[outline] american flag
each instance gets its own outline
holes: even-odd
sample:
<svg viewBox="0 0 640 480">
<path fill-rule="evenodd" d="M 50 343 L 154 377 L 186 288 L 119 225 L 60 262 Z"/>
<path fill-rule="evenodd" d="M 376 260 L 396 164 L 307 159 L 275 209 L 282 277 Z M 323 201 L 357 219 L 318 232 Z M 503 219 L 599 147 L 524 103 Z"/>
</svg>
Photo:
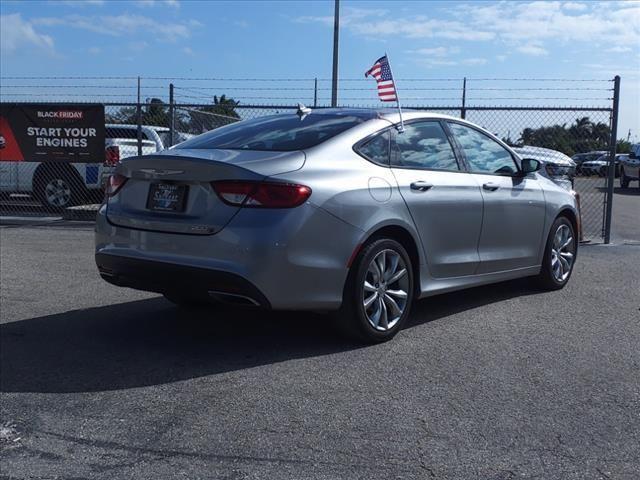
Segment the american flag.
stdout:
<svg viewBox="0 0 640 480">
<path fill-rule="evenodd" d="M 386 55 L 377 60 L 374 64 L 365 74 L 365 78 L 369 76 L 373 76 L 377 82 L 378 94 L 380 100 L 384 102 L 397 101 L 397 98 L 395 86 L 388 60 Z"/>
</svg>

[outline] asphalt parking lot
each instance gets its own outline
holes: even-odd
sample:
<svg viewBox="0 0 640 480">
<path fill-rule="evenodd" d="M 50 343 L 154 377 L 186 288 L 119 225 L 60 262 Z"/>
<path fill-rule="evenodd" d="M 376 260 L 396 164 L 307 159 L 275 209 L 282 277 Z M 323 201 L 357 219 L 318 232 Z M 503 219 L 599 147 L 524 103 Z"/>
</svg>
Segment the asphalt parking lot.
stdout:
<svg viewBox="0 0 640 480">
<path fill-rule="evenodd" d="M 418 302 L 412 314 L 410 326 L 389 343 L 365 348 L 340 339 L 320 315 L 219 308 L 182 312 L 158 296 L 115 288 L 100 280 L 93 265 L 92 230 L 90 225 L 46 227 L 10 226 L 0 228 L 1 261 L 0 392 L 0 478 L 115 478 L 336 479 L 340 478 L 501 479 L 519 478 L 562 479 L 636 479 L 640 477 L 640 313 L 639 309 L 640 251 L 637 220 L 638 195 L 626 195 L 629 204 L 618 202 L 616 226 L 615 246 L 583 246 L 571 283 L 562 291 L 550 293 L 535 290 L 524 280 L 449 294 Z"/>
</svg>

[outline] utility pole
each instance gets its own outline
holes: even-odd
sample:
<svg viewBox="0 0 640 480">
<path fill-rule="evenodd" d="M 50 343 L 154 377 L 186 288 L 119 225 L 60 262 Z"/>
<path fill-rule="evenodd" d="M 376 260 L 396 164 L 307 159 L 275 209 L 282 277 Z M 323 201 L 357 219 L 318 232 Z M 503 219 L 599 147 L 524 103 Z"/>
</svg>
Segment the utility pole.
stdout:
<svg viewBox="0 0 640 480">
<path fill-rule="evenodd" d="M 337 107 L 338 74 L 338 62 L 339 40 L 339 0 L 335 0 L 334 19 L 333 53 L 333 63 L 332 84 L 332 88 L 331 107 Z"/>
</svg>

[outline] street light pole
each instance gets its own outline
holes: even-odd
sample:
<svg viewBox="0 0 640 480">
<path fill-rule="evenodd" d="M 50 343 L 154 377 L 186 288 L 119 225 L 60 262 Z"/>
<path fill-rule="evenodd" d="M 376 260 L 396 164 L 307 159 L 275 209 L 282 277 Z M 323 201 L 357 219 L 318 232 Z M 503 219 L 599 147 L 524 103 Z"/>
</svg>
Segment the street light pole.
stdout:
<svg viewBox="0 0 640 480">
<path fill-rule="evenodd" d="M 335 0 L 334 21 L 333 51 L 333 63 L 332 84 L 332 88 L 331 107 L 337 107 L 338 74 L 338 61 L 339 39 L 339 0 Z"/>
</svg>

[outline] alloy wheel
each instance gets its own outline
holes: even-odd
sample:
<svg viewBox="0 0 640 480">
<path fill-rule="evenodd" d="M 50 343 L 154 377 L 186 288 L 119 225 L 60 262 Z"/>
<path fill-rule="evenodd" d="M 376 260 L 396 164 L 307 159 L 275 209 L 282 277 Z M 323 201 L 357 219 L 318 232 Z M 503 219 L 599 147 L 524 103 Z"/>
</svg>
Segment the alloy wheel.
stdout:
<svg viewBox="0 0 640 480">
<path fill-rule="evenodd" d="M 70 186 L 62 179 L 52 179 L 46 184 L 44 191 L 47 204 L 56 207 L 62 207 L 70 203 L 72 194 Z"/>
<path fill-rule="evenodd" d="M 373 328 L 379 331 L 387 331 L 393 328 L 401 318 L 406 308 L 409 295 L 409 275 L 407 266 L 399 253 L 390 249 L 386 249 L 379 252 L 371 261 L 366 272 L 363 287 L 363 306 L 368 321 Z"/>
<path fill-rule="evenodd" d="M 565 282 L 571 272 L 575 255 L 575 240 L 568 225 L 563 224 L 559 226 L 554 235 L 551 254 L 551 269 L 554 279 L 558 282 Z"/>
</svg>

